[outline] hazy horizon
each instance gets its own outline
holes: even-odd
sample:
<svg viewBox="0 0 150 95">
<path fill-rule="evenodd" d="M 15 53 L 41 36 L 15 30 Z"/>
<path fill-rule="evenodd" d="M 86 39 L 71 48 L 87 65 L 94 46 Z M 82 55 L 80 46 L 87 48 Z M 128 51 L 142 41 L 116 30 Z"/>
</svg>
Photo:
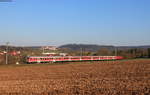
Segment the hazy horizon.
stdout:
<svg viewBox="0 0 150 95">
<path fill-rule="evenodd" d="M 105 44 L 92 44 L 78 43 L 69 43 L 58 45 L 53 45 L 49 44 L 45 45 L 17 45 L 10 43 L 9 42 L 8 46 L 21 47 L 32 47 L 45 46 L 56 46 L 57 47 L 65 45 L 94 45 L 105 46 L 109 46 L 122 47 L 132 47 L 145 46 L 150 46 L 150 45 L 146 44 L 148 45 L 119 45 Z M 6 46 L 6 42 L 5 44 L 0 44 L 0 46 Z"/>
<path fill-rule="evenodd" d="M 41 0 L 43 1 L 37 0 L 13 0 L 13 2 L 0 2 L 0 45 L 5 45 L 6 42 L 10 42 L 10 45 L 21 46 L 44 46 L 49 45 L 54 46 L 58 46 L 71 43 L 84 44 L 112 45 L 117 46 L 133 46 L 150 45 L 150 13 L 150 0 Z"/>
</svg>

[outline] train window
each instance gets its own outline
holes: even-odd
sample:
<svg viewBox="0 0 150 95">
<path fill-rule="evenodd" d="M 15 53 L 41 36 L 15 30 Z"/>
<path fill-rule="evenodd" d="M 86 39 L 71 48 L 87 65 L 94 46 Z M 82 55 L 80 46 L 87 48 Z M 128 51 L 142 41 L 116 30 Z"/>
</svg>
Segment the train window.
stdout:
<svg viewBox="0 0 150 95">
<path fill-rule="evenodd" d="M 74 58 L 70 58 L 73 59 L 80 59 L 76 57 Z"/>
<path fill-rule="evenodd" d="M 93 57 L 94 59 L 98 59 L 100 57 Z"/>
</svg>

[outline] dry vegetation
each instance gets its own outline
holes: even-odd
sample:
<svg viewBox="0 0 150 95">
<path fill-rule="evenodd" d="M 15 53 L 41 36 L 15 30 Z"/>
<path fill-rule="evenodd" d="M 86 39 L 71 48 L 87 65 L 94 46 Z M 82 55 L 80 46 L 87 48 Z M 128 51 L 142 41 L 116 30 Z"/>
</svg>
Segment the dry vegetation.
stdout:
<svg viewBox="0 0 150 95">
<path fill-rule="evenodd" d="M 146 59 L 148 60 L 134 60 L 122 61 L 98 62 L 100 61 L 95 62 L 91 62 L 79 64 L 75 64 L 55 65 L 40 65 L 18 66 L 1 66 L 0 69 L 0 95 L 149 95 L 150 91 L 150 60 Z"/>
</svg>

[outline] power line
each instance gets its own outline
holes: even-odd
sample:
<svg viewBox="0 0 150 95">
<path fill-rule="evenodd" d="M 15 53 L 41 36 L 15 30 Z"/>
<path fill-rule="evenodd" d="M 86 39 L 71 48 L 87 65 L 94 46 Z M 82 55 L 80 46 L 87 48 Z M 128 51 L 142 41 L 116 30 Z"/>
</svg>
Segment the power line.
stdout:
<svg viewBox="0 0 150 95">
<path fill-rule="evenodd" d="M 119 55 L 118 54 L 118 51 L 116 46 L 115 48 L 115 56 Z"/>
</svg>

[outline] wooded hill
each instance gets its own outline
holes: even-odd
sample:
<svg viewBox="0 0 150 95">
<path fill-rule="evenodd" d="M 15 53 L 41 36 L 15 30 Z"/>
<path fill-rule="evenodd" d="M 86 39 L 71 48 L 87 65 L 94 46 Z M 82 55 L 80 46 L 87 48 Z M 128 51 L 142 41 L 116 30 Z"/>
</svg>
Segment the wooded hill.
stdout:
<svg viewBox="0 0 150 95">
<path fill-rule="evenodd" d="M 112 55 L 124 56 L 126 58 L 146 58 L 150 57 L 150 45 L 144 46 L 119 46 L 103 45 L 98 45 L 82 44 L 66 44 L 68 45 L 63 45 L 58 48 L 63 49 L 64 49 L 64 52 L 67 52 L 72 55 L 82 55 L 93 56 L 93 55 L 97 56 L 101 55 L 99 56 Z"/>
<path fill-rule="evenodd" d="M 93 52 L 98 50 L 104 48 L 111 50 L 114 50 L 116 47 L 118 50 L 129 49 L 146 49 L 150 48 L 150 45 L 140 46 L 120 46 L 106 45 L 96 45 L 92 44 L 94 45 L 90 44 L 67 44 L 65 45 L 59 46 L 59 48 L 66 48 L 72 50 L 79 50 L 83 49 L 89 51 L 93 51 Z"/>
</svg>

